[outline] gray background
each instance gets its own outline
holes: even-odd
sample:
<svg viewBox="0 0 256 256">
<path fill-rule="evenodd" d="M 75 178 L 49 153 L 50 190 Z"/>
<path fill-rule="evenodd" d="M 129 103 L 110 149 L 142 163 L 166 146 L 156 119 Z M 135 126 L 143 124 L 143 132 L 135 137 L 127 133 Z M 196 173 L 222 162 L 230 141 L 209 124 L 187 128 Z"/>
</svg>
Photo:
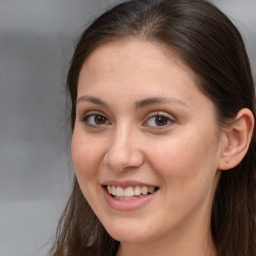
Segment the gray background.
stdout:
<svg viewBox="0 0 256 256">
<path fill-rule="evenodd" d="M 88 21 L 102 12 L 104 8 L 118 1 L 90 0 L 0 0 L 0 162 L 0 256 L 40 256 L 45 255 L 50 246 L 51 238 L 62 210 L 70 188 L 71 176 L 69 169 L 68 144 L 67 134 L 65 130 L 65 94 L 64 90 L 65 78 L 69 60 L 73 50 L 74 41 L 81 32 L 83 27 Z M 241 31 L 248 49 L 249 56 L 255 73 L 256 67 L 256 0 L 217 0 L 212 2 L 216 4 L 230 16 Z"/>
</svg>

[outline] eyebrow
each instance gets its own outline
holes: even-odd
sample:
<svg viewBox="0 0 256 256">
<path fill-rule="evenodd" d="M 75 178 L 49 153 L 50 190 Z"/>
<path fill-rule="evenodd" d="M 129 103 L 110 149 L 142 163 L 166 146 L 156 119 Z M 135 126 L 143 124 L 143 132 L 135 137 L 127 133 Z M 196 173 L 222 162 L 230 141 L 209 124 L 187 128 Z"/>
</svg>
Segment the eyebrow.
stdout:
<svg viewBox="0 0 256 256">
<path fill-rule="evenodd" d="M 182 105 L 188 107 L 188 105 L 186 103 L 181 100 L 176 98 L 162 97 L 151 97 L 153 98 L 148 98 L 143 100 L 137 101 L 135 105 L 137 109 L 138 109 L 151 105 L 162 103 L 166 103 L 177 104 Z"/>
<path fill-rule="evenodd" d="M 147 98 L 142 100 L 136 101 L 135 106 L 136 109 L 140 109 L 145 107 L 148 106 L 161 103 L 165 103 L 178 104 L 187 107 L 189 106 L 184 102 L 181 100 L 176 98 L 162 97 L 150 97 L 152 98 Z M 90 102 L 94 104 L 99 105 L 106 107 L 109 107 L 109 104 L 102 100 L 98 98 L 90 96 L 82 96 L 77 99 L 76 104 L 81 103 L 79 102 L 85 101 Z"/>
<path fill-rule="evenodd" d="M 100 105 L 105 107 L 109 107 L 109 105 L 107 103 L 100 99 L 95 97 L 89 96 L 83 96 L 79 97 L 76 101 L 76 105 L 77 104 L 83 101 L 87 101 L 93 103 L 97 105 Z"/>
</svg>

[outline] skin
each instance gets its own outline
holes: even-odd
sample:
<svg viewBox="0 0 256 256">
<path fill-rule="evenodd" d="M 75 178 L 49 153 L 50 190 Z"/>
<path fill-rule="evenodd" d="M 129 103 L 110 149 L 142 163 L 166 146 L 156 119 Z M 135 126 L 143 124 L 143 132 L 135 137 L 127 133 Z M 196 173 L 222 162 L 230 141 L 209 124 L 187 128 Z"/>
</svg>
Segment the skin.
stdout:
<svg viewBox="0 0 256 256">
<path fill-rule="evenodd" d="M 97 48 L 86 60 L 81 70 L 78 83 L 77 115 L 72 140 L 72 156 L 78 181 L 84 195 L 90 205 L 111 236 L 122 242 L 117 255 L 149 255 L 196 256 L 215 255 L 210 232 L 210 217 L 213 198 L 220 175 L 219 166 L 224 142 L 223 135 L 218 126 L 214 104 L 198 88 L 191 72 L 179 59 L 176 55 L 162 46 L 141 40 L 136 39 L 111 42 Z M 108 180 L 116 180 L 120 181 L 133 180 L 153 185 L 160 188 L 153 199 L 147 204 L 137 209 L 129 211 L 116 210 L 107 205 L 101 185 Z M 137 103 L 152 97 L 166 98 L 143 105 Z M 164 115 L 164 125 L 159 125 L 155 114 Z"/>
</svg>

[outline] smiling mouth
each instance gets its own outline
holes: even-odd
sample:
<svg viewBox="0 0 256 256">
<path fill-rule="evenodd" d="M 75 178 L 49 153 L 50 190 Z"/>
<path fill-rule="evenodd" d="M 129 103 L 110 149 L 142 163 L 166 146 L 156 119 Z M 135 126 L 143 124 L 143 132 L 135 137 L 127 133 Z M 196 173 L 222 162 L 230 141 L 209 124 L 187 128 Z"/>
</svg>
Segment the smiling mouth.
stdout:
<svg viewBox="0 0 256 256">
<path fill-rule="evenodd" d="M 138 186 L 132 187 L 130 186 L 125 188 L 116 186 L 106 185 L 108 186 L 104 186 L 110 195 L 114 198 L 118 200 L 132 200 L 145 197 L 155 192 L 159 189 L 159 187 L 149 186 Z"/>
</svg>

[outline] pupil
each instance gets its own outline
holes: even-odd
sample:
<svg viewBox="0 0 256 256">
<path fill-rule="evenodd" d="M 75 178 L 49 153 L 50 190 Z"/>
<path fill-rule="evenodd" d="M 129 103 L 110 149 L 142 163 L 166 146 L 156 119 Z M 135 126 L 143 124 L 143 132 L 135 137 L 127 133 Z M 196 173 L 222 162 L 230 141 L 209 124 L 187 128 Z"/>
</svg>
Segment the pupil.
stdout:
<svg viewBox="0 0 256 256">
<path fill-rule="evenodd" d="M 165 117 L 157 116 L 156 121 L 157 125 L 161 126 L 166 125 L 167 121 L 167 119 Z"/>
<path fill-rule="evenodd" d="M 102 116 L 98 115 L 95 117 L 95 123 L 98 124 L 104 124 L 106 122 L 106 118 Z"/>
</svg>

